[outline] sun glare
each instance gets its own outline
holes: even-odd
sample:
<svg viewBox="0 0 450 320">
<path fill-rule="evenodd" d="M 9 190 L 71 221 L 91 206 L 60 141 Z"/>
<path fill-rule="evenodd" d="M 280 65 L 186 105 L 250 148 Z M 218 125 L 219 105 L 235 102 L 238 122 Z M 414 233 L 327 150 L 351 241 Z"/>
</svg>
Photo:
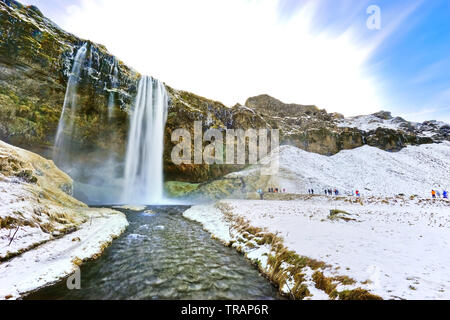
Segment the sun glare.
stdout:
<svg viewBox="0 0 450 320">
<path fill-rule="evenodd" d="M 297 11 L 287 19 L 282 19 L 277 9 L 277 1 L 215 1 L 207 0 L 127 1 L 125 5 L 122 0 L 83 0 L 78 7 L 71 7 L 68 11 L 63 27 L 80 36 L 106 45 L 111 52 L 141 72 L 158 78 L 173 87 L 194 92 L 205 97 L 221 101 L 230 106 L 236 103 L 243 103 L 250 95 L 269 94 L 283 101 L 305 104 L 314 104 L 322 108 L 350 115 L 373 112 L 382 109 L 376 89 L 376 81 L 365 69 L 367 53 L 350 35 L 350 30 L 339 36 L 325 30 L 319 33 L 312 31 L 313 18 L 317 7 L 313 1 Z"/>
</svg>

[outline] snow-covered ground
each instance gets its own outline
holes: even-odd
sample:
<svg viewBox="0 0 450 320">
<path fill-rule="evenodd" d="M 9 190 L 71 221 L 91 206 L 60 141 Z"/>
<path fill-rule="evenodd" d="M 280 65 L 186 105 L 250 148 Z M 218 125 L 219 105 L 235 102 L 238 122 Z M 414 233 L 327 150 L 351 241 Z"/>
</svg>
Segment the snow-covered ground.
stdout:
<svg viewBox="0 0 450 320">
<path fill-rule="evenodd" d="M 0 264 L 0 299 L 14 299 L 19 298 L 23 295 L 45 286 L 55 283 L 73 273 L 81 262 L 98 257 L 109 244 L 122 233 L 128 224 L 125 215 L 119 212 L 107 209 L 85 209 L 85 213 L 90 216 L 90 220 L 79 227 L 77 231 L 58 239 L 47 242 L 32 250 L 26 252 L 17 257 Z"/>
<path fill-rule="evenodd" d="M 109 209 L 91 209 L 71 196 L 72 180 L 55 166 L 53 162 L 25 150 L 17 148 L 0 141 L 0 300 L 20 298 L 24 294 L 55 282 L 71 274 L 78 264 L 86 260 L 96 258 L 112 240 L 123 232 L 128 224 L 126 217 L 120 212 Z"/>
<path fill-rule="evenodd" d="M 278 173 L 268 179 L 261 178 L 265 185 L 255 185 L 265 191 L 269 187 L 285 189 L 287 193 L 295 193 L 304 194 L 313 188 L 316 194 L 324 194 L 325 189 L 338 189 L 341 194 L 351 194 L 357 190 L 363 195 L 391 196 L 401 194 L 409 195 L 430 196 L 432 189 L 441 191 L 450 189 L 450 142 L 443 143 L 407 147 L 398 152 L 387 152 L 374 147 L 366 146 L 350 150 L 344 150 L 330 157 L 304 151 L 292 146 L 281 146 L 279 153 L 280 165 Z M 260 166 L 258 165 L 247 170 L 227 175 L 229 176 L 256 177 L 260 175 Z M 266 164 L 271 157 L 261 161 Z"/>
<path fill-rule="evenodd" d="M 356 281 L 352 288 L 360 287 L 386 299 L 450 299 L 450 203 L 446 200 L 433 200 L 416 198 L 412 200 L 406 197 L 384 198 L 366 198 L 358 199 L 351 197 L 334 198 L 322 196 L 306 196 L 301 200 L 281 201 L 224 200 L 215 205 L 194 206 L 185 213 L 186 218 L 198 221 L 216 237 L 226 242 L 241 237 L 233 231 L 233 221 L 238 221 L 240 217 L 249 222 L 252 227 L 258 227 L 283 238 L 285 246 L 303 256 L 325 262 L 329 266 L 322 271 L 328 277 L 339 276 L 348 276 Z M 249 259 L 256 259 L 264 265 L 267 259 L 264 255 L 269 249 L 257 247 L 246 252 Z M 309 288 L 313 299 L 327 298 L 326 294 L 316 288 L 309 279 Z M 343 217 L 353 220 L 329 219 L 330 211 L 335 209 L 347 212 Z M 224 205 L 229 208 L 233 219 L 228 218 L 219 208 Z M 311 270 L 305 270 L 307 277 Z"/>
</svg>

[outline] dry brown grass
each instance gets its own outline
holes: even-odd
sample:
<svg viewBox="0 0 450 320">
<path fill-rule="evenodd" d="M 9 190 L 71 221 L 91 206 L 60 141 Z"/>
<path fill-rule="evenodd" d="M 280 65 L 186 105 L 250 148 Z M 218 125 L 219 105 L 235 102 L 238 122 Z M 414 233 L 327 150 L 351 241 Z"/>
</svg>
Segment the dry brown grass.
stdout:
<svg viewBox="0 0 450 320">
<path fill-rule="evenodd" d="M 16 227 L 20 225 L 20 220 L 17 219 L 10 216 L 6 216 L 8 217 L 0 218 L 0 229 L 15 229 Z"/>
<path fill-rule="evenodd" d="M 261 272 L 265 274 L 271 282 L 281 289 L 287 287 L 289 291 L 289 297 L 293 299 L 304 299 L 311 295 L 305 282 L 305 275 L 304 268 L 308 267 L 315 271 L 313 278 L 316 288 L 324 291 L 333 299 L 339 298 L 343 300 L 348 299 L 354 300 L 361 299 L 365 300 L 370 299 L 380 298 L 361 288 L 339 292 L 336 289 L 339 284 L 346 285 L 354 285 L 356 281 L 347 276 L 325 277 L 322 271 L 330 266 L 321 261 L 302 256 L 293 251 L 286 248 L 283 240 L 280 236 L 266 231 L 260 228 L 252 227 L 249 222 L 242 217 L 235 217 L 232 212 L 232 208 L 225 204 L 220 203 L 215 206 L 222 211 L 228 221 L 232 223 L 232 228 L 238 235 L 232 244 L 238 252 L 245 253 L 245 247 L 249 248 L 253 248 L 254 244 L 248 240 L 252 239 L 258 246 L 269 245 L 271 253 L 268 254 L 267 265 L 267 269 L 263 269 L 259 261 L 256 264 Z M 333 215 L 349 215 L 346 212 L 335 210 Z M 293 284 L 292 288 L 287 285 L 293 280 Z M 359 198 L 356 202 L 361 203 Z"/>
<path fill-rule="evenodd" d="M 22 213 L 18 212 L 14 212 L 15 216 L 17 217 L 8 216 L 1 218 L 0 219 L 0 229 L 5 229 L 9 230 L 11 229 L 15 229 L 18 227 L 24 227 L 28 226 L 29 227 L 35 228 L 38 226 L 37 225 L 34 221 L 28 220 L 24 218 L 23 217 Z"/>
<path fill-rule="evenodd" d="M 364 289 L 358 288 L 357 289 L 351 290 L 345 290 L 339 293 L 338 295 L 340 300 L 384 300 L 379 296 L 375 295 Z"/>
<path fill-rule="evenodd" d="M 336 288 L 338 284 L 333 282 L 333 278 L 325 277 L 323 273 L 319 271 L 316 271 L 313 275 L 312 277 L 316 288 L 322 290 L 329 295 L 332 299 L 336 298 L 337 294 Z"/>
<path fill-rule="evenodd" d="M 353 279 L 347 276 L 337 276 L 333 278 L 333 280 L 339 282 L 344 285 L 352 285 L 356 283 L 357 282 Z"/>
</svg>

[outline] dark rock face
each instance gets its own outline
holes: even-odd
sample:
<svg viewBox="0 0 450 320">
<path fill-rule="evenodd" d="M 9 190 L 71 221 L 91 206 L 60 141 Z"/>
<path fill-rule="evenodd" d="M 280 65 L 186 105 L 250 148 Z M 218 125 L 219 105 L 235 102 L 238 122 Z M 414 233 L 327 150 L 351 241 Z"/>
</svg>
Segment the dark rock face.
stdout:
<svg viewBox="0 0 450 320">
<path fill-rule="evenodd" d="M 177 90 L 167 87 L 170 99 L 169 106 L 165 137 L 164 160 L 165 179 L 189 182 L 204 182 L 244 168 L 242 165 L 210 165 L 206 164 L 198 165 L 182 165 L 178 166 L 174 164 L 171 159 L 171 153 L 173 148 L 177 143 L 171 142 L 172 131 L 180 128 L 187 129 L 190 133 L 193 140 L 194 137 L 194 121 L 201 121 L 203 126 L 204 131 L 210 128 L 220 129 L 225 137 L 225 130 L 236 127 L 236 122 L 235 117 L 236 109 L 229 108 L 219 102 L 207 99 L 188 92 Z"/>
<path fill-rule="evenodd" d="M 101 45 L 80 39 L 62 30 L 47 18 L 35 6 L 24 6 L 14 0 L 0 0 L 0 138 L 15 145 L 26 148 L 45 156 L 50 156 L 64 100 L 68 78 L 72 68 L 77 50 L 87 42 L 87 52 L 78 89 L 79 108 L 75 120 L 74 139 L 77 143 L 72 158 L 88 166 L 101 166 L 104 159 L 99 154 L 114 151 L 120 164 L 125 153 L 130 111 L 137 92 L 137 85 L 141 75 L 118 60 Z M 234 171 L 242 169 L 243 165 L 174 165 L 171 160 L 171 152 L 174 145 L 171 141 L 171 133 L 178 128 L 186 128 L 193 134 L 194 121 L 202 121 L 204 130 L 214 128 L 223 132 L 227 129 L 258 129 L 262 128 L 280 129 L 280 144 L 293 145 L 305 150 L 325 155 L 332 155 L 342 150 L 355 148 L 366 144 L 390 151 L 397 151 L 408 145 L 438 142 L 444 140 L 450 140 L 450 125 L 433 121 L 417 124 L 408 122 L 401 118 L 393 118 L 389 112 L 383 111 L 369 117 L 366 123 L 379 124 L 364 128 L 355 120 L 350 120 L 337 113 L 329 113 L 314 106 L 287 104 L 267 95 L 249 98 L 244 105 L 237 105 L 231 108 L 217 102 L 183 91 L 176 90 L 167 86 L 170 102 L 165 137 L 164 168 L 166 180 L 175 180 L 187 182 L 203 182 L 212 180 Z M 112 117 L 108 118 L 108 105 L 111 100 L 115 103 Z M 81 181 L 90 179 L 90 172 L 86 177 L 80 176 Z"/>
</svg>

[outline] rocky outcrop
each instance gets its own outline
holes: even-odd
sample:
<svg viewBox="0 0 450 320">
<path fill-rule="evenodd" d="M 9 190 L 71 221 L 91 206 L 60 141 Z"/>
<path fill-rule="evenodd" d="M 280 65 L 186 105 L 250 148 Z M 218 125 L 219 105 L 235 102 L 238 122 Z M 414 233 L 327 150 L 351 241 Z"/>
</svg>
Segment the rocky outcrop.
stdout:
<svg viewBox="0 0 450 320">
<path fill-rule="evenodd" d="M 228 173 L 242 169 L 245 166 L 239 165 L 210 165 L 206 164 L 196 165 L 175 165 L 171 159 L 171 152 L 176 143 L 171 142 L 172 131 L 181 128 L 186 129 L 190 132 L 193 140 L 194 134 L 194 121 L 201 121 L 203 126 L 204 131 L 210 128 L 218 129 L 224 132 L 228 129 L 239 127 L 236 122 L 236 110 L 240 111 L 240 107 L 229 108 L 219 102 L 207 99 L 185 91 L 176 90 L 167 86 L 170 99 L 168 117 L 166 127 L 164 155 L 164 171 L 166 180 L 175 180 L 187 182 L 204 182 L 224 175 Z"/>
<path fill-rule="evenodd" d="M 380 126 L 370 130 L 346 120 L 342 115 L 335 113 L 329 113 L 314 106 L 310 106 L 291 104 L 286 104 L 276 99 L 266 95 L 250 98 L 246 101 L 246 107 L 250 108 L 269 123 L 271 127 L 281 129 L 281 144 L 296 146 L 304 150 L 325 155 L 332 155 L 344 150 L 356 148 L 366 144 L 388 151 L 398 151 L 408 145 L 417 145 L 435 142 L 430 137 L 422 136 L 417 124 L 410 123 L 400 118 L 394 119 L 392 125 L 387 128 L 383 126 L 383 120 L 389 120 L 393 119 L 389 112 L 380 112 L 367 117 L 367 122 L 374 119 L 380 119 Z M 448 138 L 443 135 L 443 139 Z"/>
</svg>

